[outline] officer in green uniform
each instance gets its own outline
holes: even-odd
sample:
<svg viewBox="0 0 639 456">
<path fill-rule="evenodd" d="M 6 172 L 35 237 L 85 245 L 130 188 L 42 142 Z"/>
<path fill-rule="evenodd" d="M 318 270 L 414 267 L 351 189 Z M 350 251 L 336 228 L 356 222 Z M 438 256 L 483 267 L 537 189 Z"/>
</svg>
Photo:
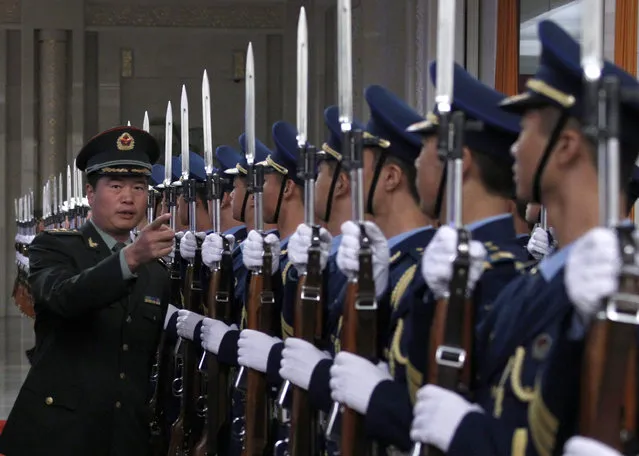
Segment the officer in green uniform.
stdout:
<svg viewBox="0 0 639 456">
<path fill-rule="evenodd" d="M 150 134 L 132 127 L 119 127 L 104 132 L 90 140 L 77 157 L 77 167 L 87 174 L 87 197 L 93 213 L 92 219 L 77 230 L 52 230 L 43 232 L 34 239 L 29 252 L 31 266 L 29 280 L 35 302 L 36 349 L 32 367 L 22 387 L 0 439 L 0 453 L 9 456 L 68 456 L 147 455 L 149 450 L 149 417 L 148 408 L 150 371 L 166 312 L 169 282 L 166 268 L 158 260 L 174 251 L 174 233 L 166 224 L 170 215 L 161 216 L 141 230 L 135 242 L 131 242 L 129 234 L 145 215 L 149 179 L 152 164 L 159 157 L 159 146 Z"/>
</svg>

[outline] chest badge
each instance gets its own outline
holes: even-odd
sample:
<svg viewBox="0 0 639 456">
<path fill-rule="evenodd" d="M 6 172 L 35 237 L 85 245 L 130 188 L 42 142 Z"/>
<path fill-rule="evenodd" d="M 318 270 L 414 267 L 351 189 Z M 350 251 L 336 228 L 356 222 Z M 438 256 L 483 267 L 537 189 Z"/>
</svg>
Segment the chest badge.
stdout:
<svg viewBox="0 0 639 456">
<path fill-rule="evenodd" d="M 552 339 L 549 334 L 544 333 L 538 336 L 537 336 L 533 343 L 532 350 L 532 355 L 534 360 L 540 361 L 544 360 L 547 356 L 549 352 L 552 345 Z"/>
<path fill-rule="evenodd" d="M 98 243 L 92 240 L 94 239 L 90 238 L 89 237 L 88 242 L 89 247 L 93 248 L 97 248 L 98 247 Z"/>
<path fill-rule="evenodd" d="M 158 307 L 161 303 L 160 299 L 156 297 L 146 296 L 145 295 L 144 302 L 149 304 L 158 305 Z"/>
</svg>

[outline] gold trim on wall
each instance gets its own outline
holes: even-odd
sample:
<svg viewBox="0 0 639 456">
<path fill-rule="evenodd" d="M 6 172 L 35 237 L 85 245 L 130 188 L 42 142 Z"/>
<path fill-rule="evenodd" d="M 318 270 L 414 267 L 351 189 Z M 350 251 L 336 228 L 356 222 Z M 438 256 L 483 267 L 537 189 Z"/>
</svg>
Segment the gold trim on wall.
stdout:
<svg viewBox="0 0 639 456">
<path fill-rule="evenodd" d="M 285 5 L 280 4 L 274 5 L 245 4 L 237 5 L 195 6 L 172 5 L 156 6 L 119 4 L 109 5 L 88 3 L 85 9 L 85 25 L 90 26 L 126 26 L 149 27 L 191 27 L 241 29 L 278 29 L 284 27 L 286 14 Z"/>
</svg>

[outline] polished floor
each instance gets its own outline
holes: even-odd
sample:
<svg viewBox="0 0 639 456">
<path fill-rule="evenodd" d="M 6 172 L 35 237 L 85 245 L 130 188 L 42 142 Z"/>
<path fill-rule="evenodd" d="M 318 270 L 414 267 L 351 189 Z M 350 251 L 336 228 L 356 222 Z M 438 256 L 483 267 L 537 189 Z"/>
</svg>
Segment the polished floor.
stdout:
<svg viewBox="0 0 639 456">
<path fill-rule="evenodd" d="M 33 331 L 33 320 L 23 317 L 0 318 L 0 420 L 6 420 L 20 388 L 29 370 L 30 365 L 24 352 L 33 347 L 35 338 Z"/>
</svg>

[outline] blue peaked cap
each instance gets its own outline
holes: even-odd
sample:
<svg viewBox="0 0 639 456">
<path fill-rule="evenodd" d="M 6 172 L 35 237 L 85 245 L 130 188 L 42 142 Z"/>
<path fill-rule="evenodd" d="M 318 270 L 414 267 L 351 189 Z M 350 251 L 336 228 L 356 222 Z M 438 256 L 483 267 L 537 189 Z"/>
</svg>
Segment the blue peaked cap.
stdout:
<svg viewBox="0 0 639 456">
<path fill-rule="evenodd" d="M 231 169 L 225 173 L 235 175 L 240 174 L 244 176 L 248 176 L 248 163 L 246 159 L 246 134 L 244 133 L 238 137 L 238 141 L 242 149 L 243 154 L 240 161 L 236 166 L 236 172 Z M 256 164 L 266 159 L 271 152 L 271 150 L 256 138 L 255 141 L 255 157 L 254 161 Z"/>
<path fill-rule="evenodd" d="M 297 175 L 297 170 L 299 158 L 299 153 L 297 139 L 297 129 L 292 125 L 285 121 L 278 121 L 272 127 L 272 137 L 276 148 L 260 163 L 291 179 L 296 183 L 301 185 L 303 182 Z"/>
<path fill-rule="evenodd" d="M 498 104 L 505 99 L 505 95 L 487 86 L 470 74 L 461 65 L 455 64 L 453 74 L 453 99 L 452 110 L 463 112 L 469 120 L 481 121 L 483 125 L 480 131 L 467 131 L 464 135 L 465 145 L 476 151 L 491 155 L 505 161 L 512 162 L 513 158 L 510 152 L 512 144 L 516 141 L 520 131 L 520 117 L 506 112 L 499 108 Z M 432 134 L 437 133 L 437 109 L 434 110 L 435 119 L 428 119 L 409 127 L 409 131 L 420 131 L 424 134 Z M 437 62 L 432 61 L 429 68 L 431 80 L 436 87 L 437 84 Z"/>
<path fill-rule="evenodd" d="M 370 119 L 366 127 L 366 136 L 371 135 L 378 140 L 378 145 L 388 154 L 402 159 L 412 165 L 421 151 L 421 135 L 406 131 L 407 127 L 422 120 L 422 117 L 403 101 L 386 89 L 376 84 L 365 89 L 365 98 L 370 108 Z"/>
<path fill-rule="evenodd" d="M 323 160 L 333 160 L 342 161 L 342 135 L 341 126 L 339 120 L 339 107 L 334 105 L 325 109 L 324 114 L 324 121 L 329 133 L 326 142 L 324 142 L 321 148 L 317 153 L 318 159 Z M 354 129 L 360 130 L 364 131 L 364 126 L 359 122 L 353 119 L 352 123 Z"/>
<path fill-rule="evenodd" d="M 206 180 L 205 163 L 203 157 L 196 153 L 190 150 L 189 155 L 189 178 L 198 181 L 204 182 Z M 177 157 L 178 161 L 178 165 L 176 170 L 178 174 L 178 180 L 181 176 L 182 162 L 181 156 Z"/>
<path fill-rule="evenodd" d="M 505 99 L 501 104 L 502 109 L 512 112 L 523 113 L 528 110 L 549 106 L 553 106 L 567 110 L 573 116 L 580 118 L 583 114 L 584 107 L 582 102 L 584 93 L 583 74 L 580 61 L 581 55 L 580 45 L 558 25 L 551 21 L 546 20 L 539 23 L 538 34 L 542 49 L 539 67 L 535 75 L 526 82 L 526 89 L 523 93 Z M 620 139 L 625 143 L 639 144 L 639 130 L 637 126 L 639 119 L 639 105 L 627 102 L 622 102 L 620 115 L 621 123 Z M 617 76 L 622 88 L 639 88 L 639 82 L 631 75 L 609 61 L 605 61 L 602 76 Z"/>
<path fill-rule="evenodd" d="M 225 172 L 231 169 L 236 169 L 236 165 L 242 161 L 242 155 L 238 151 L 231 147 L 226 145 L 222 145 L 216 148 L 216 156 L 223 172 Z"/>
<path fill-rule="evenodd" d="M 155 187 L 163 183 L 164 180 L 165 168 L 163 165 L 159 164 L 154 164 L 152 168 L 150 179 L 151 183 L 151 186 Z"/>
</svg>

